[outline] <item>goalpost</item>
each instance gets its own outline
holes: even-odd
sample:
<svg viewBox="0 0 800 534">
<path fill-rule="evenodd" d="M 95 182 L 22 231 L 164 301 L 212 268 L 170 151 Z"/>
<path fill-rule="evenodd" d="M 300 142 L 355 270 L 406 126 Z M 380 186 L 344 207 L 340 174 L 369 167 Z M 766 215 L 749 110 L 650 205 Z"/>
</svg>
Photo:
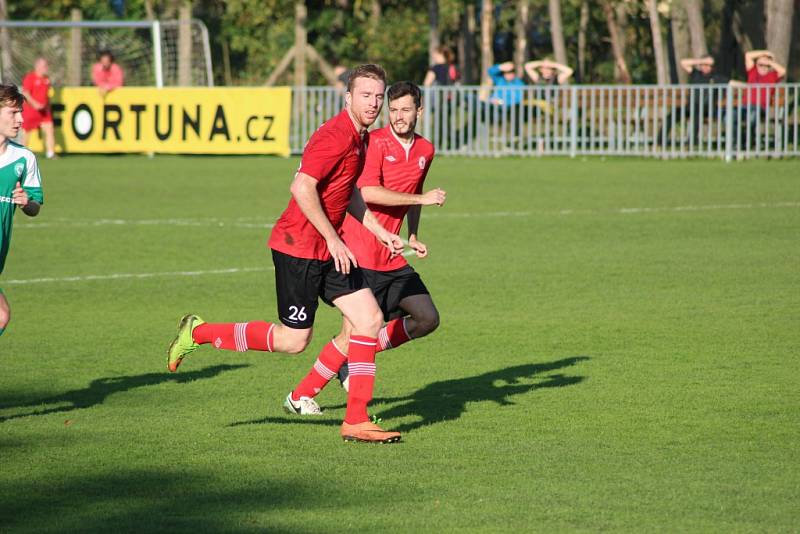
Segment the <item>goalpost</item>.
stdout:
<svg viewBox="0 0 800 534">
<path fill-rule="evenodd" d="M 126 86 L 214 86 L 208 32 L 204 24 L 198 19 L 182 21 L 65 21 L 61 22 L 17 21 L 0 21 L 0 82 L 20 84 L 23 77 L 31 69 L 36 58 L 43 57 L 48 60 L 51 78 L 57 86 L 71 86 L 92 85 L 91 67 L 97 60 L 98 53 L 103 50 L 111 51 L 124 73 Z"/>
</svg>

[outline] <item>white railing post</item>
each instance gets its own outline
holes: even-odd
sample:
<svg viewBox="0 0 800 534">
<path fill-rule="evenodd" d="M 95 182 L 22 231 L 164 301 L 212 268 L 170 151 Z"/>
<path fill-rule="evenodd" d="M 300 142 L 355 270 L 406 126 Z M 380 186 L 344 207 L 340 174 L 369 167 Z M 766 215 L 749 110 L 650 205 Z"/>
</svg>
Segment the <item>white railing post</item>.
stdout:
<svg viewBox="0 0 800 534">
<path fill-rule="evenodd" d="M 153 20 L 152 25 L 153 51 L 154 55 L 154 63 L 155 83 L 157 88 L 163 88 L 163 74 L 161 41 L 161 26 L 159 20 Z"/>
<path fill-rule="evenodd" d="M 578 88 L 572 85 L 570 89 L 571 94 L 570 115 L 570 157 L 574 158 L 577 154 L 578 130 Z"/>
<path fill-rule="evenodd" d="M 726 104 L 725 127 L 725 161 L 728 162 L 732 161 L 733 154 L 733 112 L 734 114 L 733 105 L 733 95 L 734 87 L 728 85 L 726 88 Z"/>
</svg>

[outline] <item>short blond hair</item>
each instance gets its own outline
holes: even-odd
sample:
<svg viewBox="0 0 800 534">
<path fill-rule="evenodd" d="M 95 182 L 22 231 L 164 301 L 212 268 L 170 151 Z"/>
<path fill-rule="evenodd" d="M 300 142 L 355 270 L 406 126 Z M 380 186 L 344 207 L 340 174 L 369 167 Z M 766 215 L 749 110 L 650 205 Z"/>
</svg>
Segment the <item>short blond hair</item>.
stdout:
<svg viewBox="0 0 800 534">
<path fill-rule="evenodd" d="M 351 71 L 348 77 L 347 90 L 348 92 L 352 92 L 356 78 L 368 78 L 380 81 L 386 86 L 386 74 L 383 68 L 375 64 L 364 64 L 358 66 Z"/>
</svg>

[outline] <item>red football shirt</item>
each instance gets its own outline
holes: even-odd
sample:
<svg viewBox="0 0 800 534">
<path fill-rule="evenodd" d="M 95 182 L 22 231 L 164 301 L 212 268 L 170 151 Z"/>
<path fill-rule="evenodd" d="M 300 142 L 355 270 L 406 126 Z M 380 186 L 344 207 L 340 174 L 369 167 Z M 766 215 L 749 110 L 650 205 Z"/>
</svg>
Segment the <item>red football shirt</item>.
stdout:
<svg viewBox="0 0 800 534">
<path fill-rule="evenodd" d="M 318 181 L 317 188 L 323 210 L 335 229 L 339 230 L 344 219 L 356 179 L 361 171 L 364 161 L 364 143 L 346 109 L 322 125 L 310 138 L 304 150 L 299 171 L 313 177 Z M 327 260 L 330 256 L 325 240 L 303 213 L 293 197 L 274 227 L 267 245 L 272 249 L 294 257 L 310 259 Z"/>
<path fill-rule="evenodd" d="M 766 108 L 776 90 L 773 88 L 762 87 L 760 88 L 750 88 L 746 90 L 743 99 L 743 104 L 757 105 Z M 771 69 L 766 75 L 760 75 L 756 66 L 753 66 L 747 73 L 747 84 L 776 84 L 780 79 L 776 71 Z"/>
<path fill-rule="evenodd" d="M 37 75 L 35 71 L 31 71 L 23 78 L 22 87 L 37 101 L 45 105 L 49 103 L 50 78 L 46 76 L 42 77 Z"/>
<path fill-rule="evenodd" d="M 416 134 L 408 152 L 391 131 L 390 125 L 370 133 L 369 144 L 363 171 L 357 182 L 357 187 L 374 186 L 381 186 L 394 191 L 413 194 L 421 194 L 424 181 L 434 156 L 434 147 L 428 140 Z M 371 270 L 386 271 L 402 268 L 408 263 L 402 255 L 391 258 L 390 251 L 370 232 L 352 216 L 347 216 L 341 231 L 342 238 L 356 257 L 360 266 Z M 367 203 L 368 207 L 383 226 L 392 233 L 398 234 L 409 206 L 383 206 Z"/>
</svg>

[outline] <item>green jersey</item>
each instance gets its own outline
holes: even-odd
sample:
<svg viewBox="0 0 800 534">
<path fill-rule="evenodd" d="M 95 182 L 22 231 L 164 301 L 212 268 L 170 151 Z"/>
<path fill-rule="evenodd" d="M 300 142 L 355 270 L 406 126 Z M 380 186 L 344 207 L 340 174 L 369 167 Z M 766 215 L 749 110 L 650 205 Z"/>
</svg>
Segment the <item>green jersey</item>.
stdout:
<svg viewBox="0 0 800 534">
<path fill-rule="evenodd" d="M 2 273 L 6 258 L 9 249 L 14 215 L 17 205 L 12 202 L 13 191 L 18 181 L 27 193 L 30 199 L 39 203 L 43 203 L 43 195 L 39 170 L 34 154 L 26 148 L 9 140 L 5 152 L 0 155 L 0 273 Z"/>
</svg>

